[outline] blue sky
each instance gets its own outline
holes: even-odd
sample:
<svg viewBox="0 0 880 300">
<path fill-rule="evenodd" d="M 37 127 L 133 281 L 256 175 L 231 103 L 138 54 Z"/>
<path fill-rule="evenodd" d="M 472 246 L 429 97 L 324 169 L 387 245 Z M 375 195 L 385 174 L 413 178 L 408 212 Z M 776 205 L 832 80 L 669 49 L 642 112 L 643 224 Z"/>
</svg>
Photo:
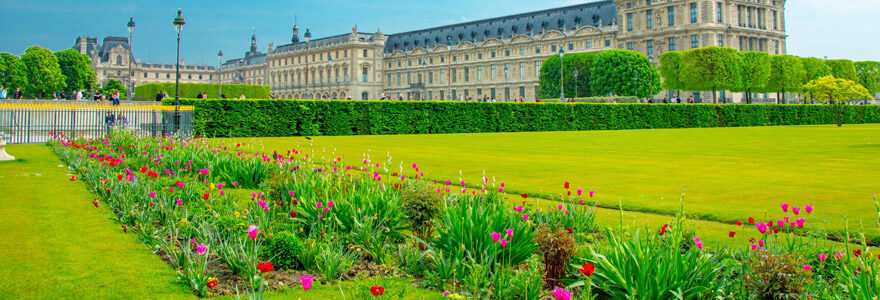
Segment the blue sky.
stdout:
<svg viewBox="0 0 880 300">
<path fill-rule="evenodd" d="M 347 33 L 356 24 L 361 32 L 374 32 L 378 27 L 385 33 L 394 33 L 587 2 L 574 0 L 524 1 L 519 0 L 445 1 L 403 0 L 353 0 L 293 1 L 265 0 L 255 1 L 223 0 L 131 1 L 109 0 L 76 1 L 48 0 L 0 0 L 0 51 L 20 55 L 30 45 L 39 45 L 55 51 L 72 47 L 77 36 L 86 35 L 102 39 L 108 35 L 127 36 L 126 24 L 129 16 L 134 16 L 137 23 L 133 45 L 136 57 L 145 62 L 174 62 L 175 33 L 171 23 L 178 7 L 182 9 L 187 22 L 182 34 L 181 57 L 189 64 L 217 64 L 217 50 L 223 49 L 224 60 L 240 57 L 248 50 L 252 28 L 256 28 L 259 49 L 263 52 L 271 41 L 278 45 L 289 43 L 295 14 L 302 32 L 308 26 L 315 37 Z M 786 4 L 786 21 L 789 53 L 793 55 L 880 61 L 880 0 L 795 0 Z"/>
</svg>

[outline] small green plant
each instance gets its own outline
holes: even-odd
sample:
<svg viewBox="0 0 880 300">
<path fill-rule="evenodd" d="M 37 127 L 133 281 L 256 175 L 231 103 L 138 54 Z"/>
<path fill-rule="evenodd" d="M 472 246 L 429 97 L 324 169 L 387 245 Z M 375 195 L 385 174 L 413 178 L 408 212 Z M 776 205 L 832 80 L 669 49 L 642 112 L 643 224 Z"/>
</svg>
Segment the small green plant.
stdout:
<svg viewBox="0 0 880 300">
<path fill-rule="evenodd" d="M 276 266 L 280 269 L 298 269 L 302 266 L 297 258 L 302 255 L 303 249 L 303 245 L 299 238 L 294 234 L 286 231 L 275 234 L 273 237 L 267 239 L 262 251 L 262 256 L 268 258 Z"/>
<path fill-rule="evenodd" d="M 322 247 L 316 260 L 317 269 L 329 282 L 337 279 L 344 273 L 350 270 L 359 258 L 358 254 L 354 251 L 348 250 L 340 246 L 332 244 L 329 244 Z"/>
<path fill-rule="evenodd" d="M 791 254 L 774 254 L 764 250 L 760 250 L 753 254 L 752 258 L 745 261 L 747 268 L 743 275 L 743 290 L 759 299 L 801 299 L 808 284 L 813 283 L 810 277 L 812 273 L 804 268 L 805 264 L 801 258 Z"/>
<path fill-rule="evenodd" d="M 429 240 L 433 233 L 434 221 L 439 215 L 440 209 L 441 196 L 436 192 L 430 189 L 430 187 L 419 184 L 406 187 L 401 191 L 400 197 L 403 201 L 403 206 L 404 214 L 409 221 L 415 235 L 423 241 Z M 420 247 L 424 250 L 426 245 L 420 243 Z"/>
<path fill-rule="evenodd" d="M 568 233 L 566 229 L 558 228 L 554 231 L 547 226 L 541 226 L 536 231 L 533 239 L 540 247 L 538 253 L 542 255 L 545 268 L 544 273 L 546 283 L 548 287 L 555 287 L 559 286 L 559 280 L 565 277 L 567 264 L 576 246 L 576 242 Z"/>
</svg>

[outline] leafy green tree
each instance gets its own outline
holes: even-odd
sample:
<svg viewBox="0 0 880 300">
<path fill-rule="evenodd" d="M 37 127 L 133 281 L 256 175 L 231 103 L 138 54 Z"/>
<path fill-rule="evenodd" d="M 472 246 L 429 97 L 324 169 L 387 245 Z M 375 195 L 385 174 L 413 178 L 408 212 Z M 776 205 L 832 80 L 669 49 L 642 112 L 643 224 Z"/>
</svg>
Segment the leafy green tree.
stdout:
<svg viewBox="0 0 880 300">
<path fill-rule="evenodd" d="M 685 85 L 681 80 L 680 70 L 682 61 L 682 53 L 678 51 L 670 51 L 662 54 L 660 60 L 660 73 L 663 79 L 662 88 L 669 90 L 678 90 L 685 89 Z"/>
<path fill-rule="evenodd" d="M 680 78 L 688 89 L 698 91 L 707 91 L 711 90 L 713 93 L 713 103 L 717 103 L 717 90 L 735 90 L 740 84 L 740 70 L 741 60 L 734 49 L 723 47 L 710 46 L 688 50 L 684 52 L 681 68 L 681 74 Z"/>
<path fill-rule="evenodd" d="M 21 90 L 25 90 L 28 84 L 27 71 L 27 67 L 19 57 L 9 53 L 0 53 L 0 84 L 12 91 L 16 88 L 20 88 Z"/>
<path fill-rule="evenodd" d="M 854 63 L 857 75 L 860 79 L 860 83 L 867 89 L 870 94 L 877 94 L 880 90 L 880 62 L 874 61 L 863 61 Z"/>
<path fill-rule="evenodd" d="M 850 80 L 855 82 L 859 82 L 858 76 L 856 72 L 854 63 L 850 60 L 844 59 L 838 59 L 834 60 L 825 60 L 826 64 L 830 67 L 832 75 L 836 78 L 841 79 L 845 79 Z"/>
<path fill-rule="evenodd" d="M 838 126 L 842 126 L 843 116 L 843 104 L 847 101 L 853 99 L 871 99 L 872 97 L 868 90 L 856 82 L 850 80 L 839 78 L 830 75 L 811 81 L 805 85 L 804 89 L 815 96 L 820 101 L 824 103 L 837 104 L 832 106 L 835 110 Z"/>
<path fill-rule="evenodd" d="M 820 78 L 826 76 L 831 75 L 831 70 L 825 62 L 825 61 L 817 58 L 811 57 L 802 58 L 805 74 L 804 80 L 804 84 L 809 82 Z M 809 97 L 815 101 L 811 93 Z"/>
<path fill-rule="evenodd" d="M 800 58 L 792 55 L 771 55 L 771 73 L 769 81 L 766 87 L 767 91 L 777 92 L 777 103 L 782 104 L 782 99 L 786 91 L 799 91 L 803 86 L 803 80 L 805 73 L 803 63 Z"/>
<path fill-rule="evenodd" d="M 91 64 L 91 59 L 86 55 L 80 53 L 73 49 L 59 51 L 55 53 L 59 63 L 62 73 L 66 78 L 66 89 L 73 91 L 90 88 L 94 85 L 96 78 L 96 74 Z"/>
<path fill-rule="evenodd" d="M 38 98 L 42 98 L 44 94 L 60 91 L 65 88 L 65 77 L 62 73 L 57 57 L 49 50 L 38 46 L 32 46 L 27 49 L 22 59 L 27 67 L 28 91 Z"/>
<path fill-rule="evenodd" d="M 657 68 L 648 60 L 647 56 L 634 51 L 618 49 L 601 51 L 592 62 L 591 67 L 590 87 L 593 93 L 600 95 L 611 94 L 623 96 L 635 96 L 641 98 L 649 97 L 652 92 L 656 93 L 661 90 L 661 77 Z"/>
<path fill-rule="evenodd" d="M 563 57 L 564 67 L 562 71 L 564 78 L 565 97 L 589 97 L 594 95 L 590 89 L 589 81 L 591 77 L 590 70 L 590 66 L 596 54 L 594 53 L 575 53 L 571 54 L 567 54 Z M 560 59 L 559 55 L 555 55 L 546 59 L 542 64 L 539 73 L 539 87 L 540 85 L 539 97 L 547 99 L 560 99 L 560 71 L 559 67 L 560 63 Z M 578 70 L 578 75 L 575 79 L 574 70 Z"/>
<path fill-rule="evenodd" d="M 752 104 L 752 92 L 764 89 L 769 82 L 771 69 L 770 59 L 770 55 L 764 52 L 750 51 L 745 52 L 737 52 L 741 60 L 740 77 L 740 85 L 737 91 L 741 91 L 746 93 L 746 103 Z"/>
<path fill-rule="evenodd" d="M 127 94 L 126 95 L 127 91 L 124 85 L 118 81 L 114 79 L 110 79 L 102 88 L 102 90 L 109 99 L 109 94 L 113 92 L 119 92 L 119 97 L 121 98 L 125 98 Z"/>
</svg>

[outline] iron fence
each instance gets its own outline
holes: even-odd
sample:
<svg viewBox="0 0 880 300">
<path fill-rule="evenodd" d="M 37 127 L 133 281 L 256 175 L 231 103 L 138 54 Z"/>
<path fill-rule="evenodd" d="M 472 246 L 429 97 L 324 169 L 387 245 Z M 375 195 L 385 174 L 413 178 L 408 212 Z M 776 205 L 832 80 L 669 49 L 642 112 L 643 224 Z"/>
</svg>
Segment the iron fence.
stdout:
<svg viewBox="0 0 880 300">
<path fill-rule="evenodd" d="M 131 105 L 115 106 L 103 104 L 77 103 L 40 103 L 20 104 L 0 102 L 0 133 L 9 144 L 25 144 L 44 143 L 48 141 L 52 132 L 62 133 L 69 137 L 100 138 L 112 130 L 126 130 L 151 136 L 174 135 L 185 137 L 192 137 L 192 106 L 181 106 L 178 112 L 174 106 L 142 105 Z"/>
</svg>

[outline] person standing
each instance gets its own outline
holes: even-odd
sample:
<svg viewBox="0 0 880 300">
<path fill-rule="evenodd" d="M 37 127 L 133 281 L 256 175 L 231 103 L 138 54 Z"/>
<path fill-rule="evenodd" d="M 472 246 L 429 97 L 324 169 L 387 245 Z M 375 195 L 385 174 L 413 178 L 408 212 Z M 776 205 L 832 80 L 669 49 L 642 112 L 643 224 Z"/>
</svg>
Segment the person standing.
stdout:
<svg viewBox="0 0 880 300">
<path fill-rule="evenodd" d="M 7 88 L 2 85 L 0 85 L 0 100 L 5 100 L 7 95 Z"/>
<path fill-rule="evenodd" d="M 20 100 L 22 97 L 22 92 L 19 87 L 16 87 L 15 91 L 13 95 L 13 99 L 18 100 Z"/>
<path fill-rule="evenodd" d="M 116 123 L 120 129 L 124 129 L 127 124 L 127 119 L 123 114 L 122 112 L 119 112 L 116 117 Z"/>
<path fill-rule="evenodd" d="M 163 91 L 159 91 L 156 95 L 155 100 L 157 102 L 161 102 L 164 97 Z"/>
<path fill-rule="evenodd" d="M 106 126 L 106 130 L 108 134 L 109 133 L 112 131 L 114 123 L 116 122 L 115 117 L 112 112 L 110 112 L 108 111 L 104 121 Z"/>
</svg>

